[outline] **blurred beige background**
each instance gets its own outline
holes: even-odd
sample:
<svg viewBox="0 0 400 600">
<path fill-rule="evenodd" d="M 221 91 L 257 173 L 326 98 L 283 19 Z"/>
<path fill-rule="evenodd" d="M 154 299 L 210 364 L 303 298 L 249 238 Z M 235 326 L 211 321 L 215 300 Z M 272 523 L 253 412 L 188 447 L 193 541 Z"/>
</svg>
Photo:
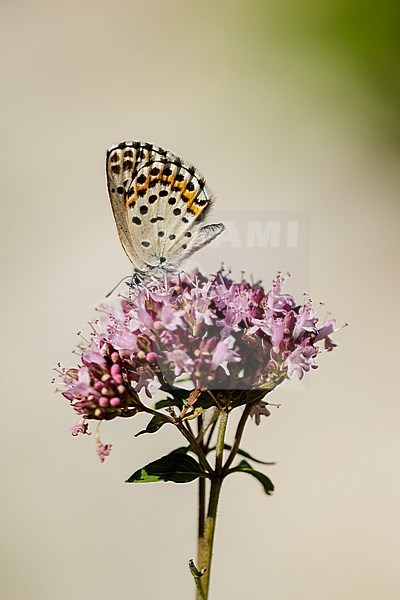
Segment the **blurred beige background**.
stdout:
<svg viewBox="0 0 400 600">
<path fill-rule="evenodd" d="M 74 366 L 75 334 L 93 314 L 93 306 L 130 267 L 117 239 L 103 179 L 105 148 L 123 139 L 148 140 L 168 148 L 197 164 L 216 193 L 220 211 L 305 211 L 310 219 L 310 252 L 303 272 L 296 270 L 286 289 L 303 292 L 305 284 L 315 299 L 323 299 L 341 323 L 348 320 L 352 326 L 337 334 L 338 350 L 323 357 L 303 390 L 281 388 L 274 397 L 284 405 L 259 427 L 249 424 L 243 446 L 258 456 L 278 461 L 267 471 L 277 487 L 274 497 L 266 498 L 256 482 L 238 475 L 227 480 L 221 499 L 211 597 L 222 600 L 396 600 L 399 596 L 399 399 L 398 388 L 399 134 L 398 7 L 395 2 L 327 1 L 204 1 L 37 2 L 1 2 L 2 124 L 1 149 L 2 178 L 2 391 L 1 598 L 5 600 L 77 600 L 186 599 L 194 596 L 186 564 L 194 554 L 196 485 L 129 486 L 123 482 L 135 469 L 181 443 L 174 431 L 163 430 L 156 436 L 133 437 L 146 420 L 112 422 L 103 427 L 103 439 L 114 444 L 112 456 L 101 466 L 94 452 L 93 438 L 71 438 L 69 428 L 76 420 L 66 401 L 49 384 L 56 361 Z M 274 271 L 291 265 L 272 264 L 270 253 L 255 250 L 251 264 L 236 265 L 268 280 Z M 198 260 L 209 270 L 218 268 L 223 249 L 203 251 Z"/>
</svg>

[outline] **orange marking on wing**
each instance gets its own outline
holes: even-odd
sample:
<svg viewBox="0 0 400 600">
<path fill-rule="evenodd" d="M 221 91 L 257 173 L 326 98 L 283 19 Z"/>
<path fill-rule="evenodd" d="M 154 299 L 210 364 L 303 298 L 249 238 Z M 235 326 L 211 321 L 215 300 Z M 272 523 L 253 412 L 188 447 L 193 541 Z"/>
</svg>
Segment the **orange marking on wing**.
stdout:
<svg viewBox="0 0 400 600">
<path fill-rule="evenodd" d="M 196 206 L 191 205 L 190 208 L 188 205 L 187 208 L 188 212 L 189 212 L 197 216 L 197 215 L 201 213 L 204 207 L 200 208 Z"/>
<path fill-rule="evenodd" d="M 132 196 L 129 200 L 126 201 L 126 207 L 128 208 L 134 205 L 137 199 L 137 197 L 136 196 Z"/>
<path fill-rule="evenodd" d="M 195 199 L 196 194 L 196 190 L 195 192 L 191 192 L 185 191 L 182 195 L 185 200 L 187 201 L 187 205 L 188 209 L 190 209 Z"/>
<path fill-rule="evenodd" d="M 144 184 L 136 187 L 136 194 L 130 198 L 126 200 L 126 206 L 130 207 L 134 205 L 138 197 L 138 192 L 142 190 L 148 191 L 152 184 L 159 182 L 167 182 L 173 191 L 179 191 L 181 194 L 184 201 L 186 201 L 187 210 L 192 214 L 197 215 L 201 213 L 203 209 L 194 205 L 196 195 L 196 191 L 190 192 L 186 190 L 187 185 L 187 181 L 176 181 L 174 174 L 166 176 L 161 172 L 155 176 L 149 176 Z"/>
</svg>

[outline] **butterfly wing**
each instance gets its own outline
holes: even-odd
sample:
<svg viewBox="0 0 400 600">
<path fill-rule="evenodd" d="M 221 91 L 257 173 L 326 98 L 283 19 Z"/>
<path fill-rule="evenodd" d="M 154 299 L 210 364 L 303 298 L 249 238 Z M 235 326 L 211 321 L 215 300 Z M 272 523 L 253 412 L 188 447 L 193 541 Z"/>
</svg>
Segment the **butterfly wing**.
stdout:
<svg viewBox="0 0 400 600">
<path fill-rule="evenodd" d="M 111 148 L 107 154 L 107 179 L 110 198 L 121 243 L 134 266 L 140 271 L 158 273 L 175 270 L 183 259 L 189 256 L 195 251 L 207 244 L 226 228 L 221 224 L 204 226 L 202 224 L 213 203 L 212 195 L 201 174 L 192 166 L 170 152 L 156 146 L 140 142 L 124 142 Z"/>
</svg>

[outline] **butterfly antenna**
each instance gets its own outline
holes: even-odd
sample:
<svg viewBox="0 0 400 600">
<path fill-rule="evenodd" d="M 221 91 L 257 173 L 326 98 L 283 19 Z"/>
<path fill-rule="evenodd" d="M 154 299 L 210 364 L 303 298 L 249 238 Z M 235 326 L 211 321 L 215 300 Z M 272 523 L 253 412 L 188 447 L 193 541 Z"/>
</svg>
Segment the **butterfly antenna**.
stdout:
<svg viewBox="0 0 400 600">
<path fill-rule="evenodd" d="M 106 294 L 105 298 L 107 298 L 111 296 L 111 295 L 118 287 L 124 280 L 131 278 L 130 274 L 129 276 L 126 276 L 119 281 L 110 292 Z"/>
</svg>

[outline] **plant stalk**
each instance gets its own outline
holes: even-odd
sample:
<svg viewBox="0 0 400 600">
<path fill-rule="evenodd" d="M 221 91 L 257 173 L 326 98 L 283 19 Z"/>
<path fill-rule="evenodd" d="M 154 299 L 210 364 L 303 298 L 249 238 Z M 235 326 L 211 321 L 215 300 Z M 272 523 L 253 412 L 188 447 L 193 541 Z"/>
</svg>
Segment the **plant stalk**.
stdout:
<svg viewBox="0 0 400 600">
<path fill-rule="evenodd" d="M 228 411 L 221 411 L 216 449 L 215 468 L 214 474 L 211 481 L 210 494 L 207 515 L 204 528 L 204 535 L 198 539 L 198 559 L 197 563 L 200 570 L 206 569 L 200 580 L 202 591 L 197 589 L 196 600 L 208 600 L 212 555 L 215 532 L 216 517 L 221 488 L 224 476 L 222 467 L 225 437 L 228 418 Z"/>
<path fill-rule="evenodd" d="M 223 470 L 223 475 L 227 474 L 229 468 L 236 456 L 239 449 L 242 437 L 244 431 L 245 425 L 250 414 L 251 410 L 255 403 L 248 403 L 245 407 L 237 427 L 234 443 L 232 447 L 231 451 L 225 464 Z"/>
</svg>

